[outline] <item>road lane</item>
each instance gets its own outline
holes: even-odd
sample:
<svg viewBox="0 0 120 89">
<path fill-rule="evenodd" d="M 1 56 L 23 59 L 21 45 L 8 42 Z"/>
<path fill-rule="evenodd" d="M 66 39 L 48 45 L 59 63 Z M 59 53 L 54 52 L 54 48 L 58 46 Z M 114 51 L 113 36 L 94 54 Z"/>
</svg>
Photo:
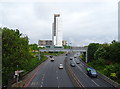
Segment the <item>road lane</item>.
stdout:
<svg viewBox="0 0 120 89">
<path fill-rule="evenodd" d="M 97 86 L 104 87 L 113 87 L 113 86 L 102 79 L 98 76 L 97 78 L 91 78 L 91 79 Z M 87 71 L 86 73 L 86 68 L 83 63 L 77 65 L 82 68 L 82 69 L 85 73 L 86 75 Z"/>
<path fill-rule="evenodd" d="M 61 62 L 64 66 L 64 63 L 65 55 L 61 56 L 58 56 L 54 57 L 55 61 L 53 62 L 52 62 L 49 60 L 46 61 L 44 65 L 43 65 L 41 69 L 39 69 L 37 73 L 28 86 L 29 87 L 74 87 L 71 80 L 69 78 L 65 70 L 65 66 L 63 69 L 59 69 L 58 67 Z"/>
<path fill-rule="evenodd" d="M 98 77 L 99 78 L 91 78 L 87 75 L 86 68 L 82 62 L 80 61 L 80 64 L 76 64 L 76 65 L 76 67 L 72 67 L 72 69 L 76 75 L 77 75 L 82 84 L 86 87 L 113 87 L 113 86 L 102 79 Z M 77 55 L 76 53 L 73 53 L 68 57 L 72 56 L 73 57 Z M 75 58 L 73 61 L 76 63 L 76 59 L 77 61 L 79 59 L 80 60 L 79 57 Z M 70 63 L 69 57 L 68 60 Z"/>
</svg>

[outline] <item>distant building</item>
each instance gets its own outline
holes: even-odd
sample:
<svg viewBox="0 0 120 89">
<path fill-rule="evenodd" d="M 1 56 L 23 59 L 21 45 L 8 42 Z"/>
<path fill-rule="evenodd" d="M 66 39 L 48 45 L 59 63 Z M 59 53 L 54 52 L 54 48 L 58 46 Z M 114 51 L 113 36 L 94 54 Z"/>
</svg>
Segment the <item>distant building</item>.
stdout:
<svg viewBox="0 0 120 89">
<path fill-rule="evenodd" d="M 67 45 L 67 41 L 65 40 L 63 40 L 62 43 L 62 45 Z"/>
<path fill-rule="evenodd" d="M 39 47 L 46 47 L 50 48 L 51 47 L 53 43 L 52 44 L 52 40 L 39 40 L 38 43 Z"/>
<path fill-rule="evenodd" d="M 39 47 L 43 47 L 52 48 L 50 47 L 58 48 L 62 48 L 64 44 L 65 45 L 66 45 L 66 41 L 64 39 L 62 42 L 62 32 L 60 24 L 61 17 L 60 19 L 60 14 L 54 14 L 54 21 L 52 25 L 52 40 L 39 40 L 38 43 Z"/>
<path fill-rule="evenodd" d="M 60 47 L 62 47 L 62 33 L 60 25 L 60 14 L 54 14 L 54 21 L 52 25 L 52 31 L 53 29 L 52 34 L 52 36 L 53 46 Z"/>
<path fill-rule="evenodd" d="M 39 40 L 38 43 L 39 47 L 45 47 L 49 48 L 53 46 L 53 44 L 52 40 Z M 62 47 L 64 44 L 65 46 L 67 42 L 64 40 L 62 42 Z"/>
</svg>

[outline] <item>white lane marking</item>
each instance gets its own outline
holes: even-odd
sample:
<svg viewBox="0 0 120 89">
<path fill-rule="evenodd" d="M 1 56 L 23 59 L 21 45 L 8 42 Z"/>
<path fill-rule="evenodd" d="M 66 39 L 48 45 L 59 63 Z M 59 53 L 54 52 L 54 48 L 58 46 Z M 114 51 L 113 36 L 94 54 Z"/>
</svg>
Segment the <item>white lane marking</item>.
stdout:
<svg viewBox="0 0 120 89">
<path fill-rule="evenodd" d="M 42 76 L 41 87 L 42 87 L 45 75 L 46 74 L 42 74 Z"/>
<path fill-rule="evenodd" d="M 41 86 L 42 88 L 42 85 Z"/>
<path fill-rule="evenodd" d="M 42 78 L 42 81 L 44 81 L 44 79 L 45 73 Z"/>
<path fill-rule="evenodd" d="M 55 78 L 58 79 L 58 77 Z"/>
<path fill-rule="evenodd" d="M 85 74 L 87 73 L 85 73 L 84 72 L 81 67 L 80 68 L 77 64 L 76 66 L 81 70 L 82 74 L 83 72 L 86 77 L 89 77 Z M 74 60 L 73 60 L 74 62 L 76 61 Z"/>
<path fill-rule="evenodd" d="M 88 76 L 89 75 L 85 75 L 87 74 L 82 71 L 87 78 Z M 77 66 L 80 68 L 78 65 Z"/>
<path fill-rule="evenodd" d="M 82 73 L 83 71 L 84 75 L 86 75 L 87 78 L 88 76 L 84 73 L 84 72 L 80 66 L 76 65 L 81 71 Z M 98 86 L 101 86 L 99 85 L 95 82 L 95 81 L 91 79 L 94 84 Z M 82 62 L 81 66 L 84 65 Z M 73 60 L 74 62 L 76 61 L 74 60 Z"/>
<path fill-rule="evenodd" d="M 94 85 L 101 86 L 99 85 L 98 85 L 93 79 L 92 81 L 96 84 Z"/>
<path fill-rule="evenodd" d="M 82 72 L 82 69 L 77 65 L 75 66 L 79 67 L 79 68 Z M 75 60 L 73 60 L 74 62 L 75 64 Z"/>
</svg>

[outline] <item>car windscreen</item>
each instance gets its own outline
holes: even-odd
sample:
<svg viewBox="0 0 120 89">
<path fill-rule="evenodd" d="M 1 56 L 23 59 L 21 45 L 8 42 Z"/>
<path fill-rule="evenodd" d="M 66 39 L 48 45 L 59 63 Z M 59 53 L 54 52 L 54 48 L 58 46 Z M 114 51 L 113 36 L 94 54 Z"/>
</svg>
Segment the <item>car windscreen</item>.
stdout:
<svg viewBox="0 0 120 89">
<path fill-rule="evenodd" d="M 96 74 L 96 72 L 93 68 L 91 71 L 92 74 Z"/>
</svg>

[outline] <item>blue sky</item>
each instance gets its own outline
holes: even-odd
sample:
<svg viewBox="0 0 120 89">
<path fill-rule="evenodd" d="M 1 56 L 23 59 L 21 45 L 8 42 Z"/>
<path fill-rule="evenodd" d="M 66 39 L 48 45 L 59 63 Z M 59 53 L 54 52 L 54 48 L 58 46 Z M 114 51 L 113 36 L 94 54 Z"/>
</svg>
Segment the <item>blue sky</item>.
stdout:
<svg viewBox="0 0 120 89">
<path fill-rule="evenodd" d="M 118 36 L 118 1 L 120 0 L 57 0 L 59 1 L 53 0 L 5 0 L 1 0 L 0 3 L 0 26 L 5 27 L 13 28 L 14 29 L 18 29 L 29 37 L 30 43 L 38 43 L 38 40 L 45 39 L 51 39 L 52 29 L 53 15 L 56 13 L 60 13 L 62 18 L 61 25 L 62 30 L 63 34 L 63 40 L 67 40 L 67 41 L 72 43 L 72 45 L 79 46 L 83 46 L 93 42 L 105 43 L 109 43 L 113 40 L 117 40 Z"/>
</svg>

